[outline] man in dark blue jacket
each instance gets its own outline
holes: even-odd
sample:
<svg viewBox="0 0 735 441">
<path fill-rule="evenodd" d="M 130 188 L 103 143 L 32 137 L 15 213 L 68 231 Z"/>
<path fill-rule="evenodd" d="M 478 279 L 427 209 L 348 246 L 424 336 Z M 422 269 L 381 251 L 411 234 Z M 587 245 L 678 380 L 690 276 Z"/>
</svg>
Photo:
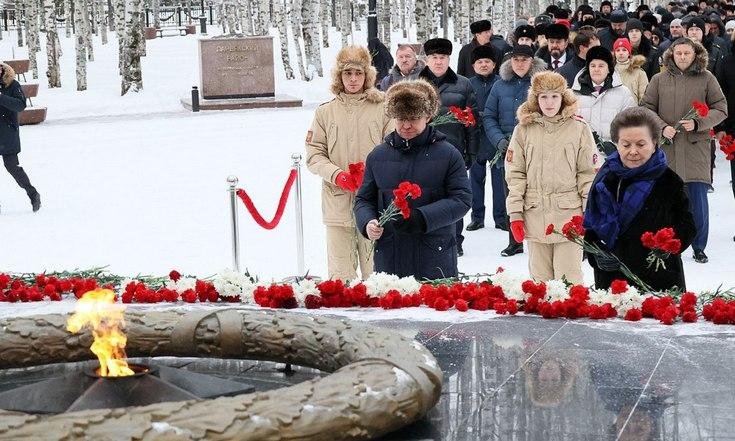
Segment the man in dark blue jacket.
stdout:
<svg viewBox="0 0 735 441">
<path fill-rule="evenodd" d="M 38 211 L 41 205 L 40 196 L 36 189 L 32 186 L 27 175 L 19 163 L 18 155 L 20 151 L 20 145 L 18 115 L 26 106 L 25 98 L 20 84 L 15 79 L 15 72 L 12 67 L 4 63 L 0 63 L 0 150 L 5 168 L 17 182 L 19 186 L 25 190 L 31 202 L 33 211 Z"/>
<path fill-rule="evenodd" d="M 516 45 L 513 49 L 511 58 L 502 64 L 499 71 L 500 78 L 494 84 L 486 101 L 482 119 L 486 135 L 489 139 L 492 148 L 490 166 L 500 168 L 503 172 L 503 183 L 504 179 L 503 158 L 508 147 L 510 138 L 517 123 L 516 112 L 519 106 L 526 101 L 531 78 L 536 73 L 546 70 L 546 63 L 539 58 L 533 56 L 534 52 L 530 46 Z M 509 232 L 509 246 L 500 253 L 504 256 L 510 256 L 523 252 L 523 244 L 515 241 Z M 509 223 L 507 217 L 504 224 L 495 226 L 501 229 L 509 230 Z M 504 186 L 504 200 L 507 195 L 507 186 Z"/>
<path fill-rule="evenodd" d="M 477 108 L 474 91 L 468 79 L 453 72 L 449 66 L 449 58 L 452 52 L 452 42 L 442 38 L 435 38 L 427 41 L 424 45 L 424 51 L 426 55 L 426 66 L 418 76 L 426 80 L 437 88 L 440 101 L 439 115 L 446 114 L 452 105 L 462 109 L 469 108 L 476 112 Z M 446 136 L 447 141 L 463 154 L 468 169 L 477 153 L 477 139 L 478 127 L 454 123 L 435 125 L 435 128 Z M 463 220 L 457 222 L 457 248 L 459 256 L 463 255 Z"/>
<path fill-rule="evenodd" d="M 439 98 L 435 88 L 424 80 L 409 80 L 396 83 L 386 94 L 386 114 L 395 121 L 396 129 L 367 156 L 363 182 L 355 197 L 354 212 L 357 229 L 367 238 L 375 241 L 374 259 L 375 271 L 430 280 L 457 276 L 456 223 L 470 210 L 471 192 L 462 156 L 455 147 L 446 141 L 444 135 L 427 124 L 436 113 L 439 106 Z M 404 180 L 419 185 L 421 189 L 420 197 L 408 200 L 411 215 L 406 219 L 401 217 L 382 226 L 378 222 L 380 213 L 386 209 L 394 198 L 393 192 Z"/>
<path fill-rule="evenodd" d="M 478 141 L 478 153 L 470 168 L 470 180 L 472 191 L 472 205 L 471 222 L 466 228 L 467 232 L 484 228 L 485 210 L 485 188 L 487 165 L 492 148 L 483 126 L 479 126 Z M 473 69 L 476 74 L 469 79 L 474 90 L 480 117 L 484 109 L 486 100 L 497 77 L 494 73 L 496 63 L 499 61 L 496 52 L 490 46 L 477 46 L 472 53 Z M 504 185 L 502 173 L 499 169 L 493 168 L 491 172 L 491 179 L 493 191 L 493 216 L 496 225 L 504 223 L 506 214 L 505 210 Z"/>
</svg>

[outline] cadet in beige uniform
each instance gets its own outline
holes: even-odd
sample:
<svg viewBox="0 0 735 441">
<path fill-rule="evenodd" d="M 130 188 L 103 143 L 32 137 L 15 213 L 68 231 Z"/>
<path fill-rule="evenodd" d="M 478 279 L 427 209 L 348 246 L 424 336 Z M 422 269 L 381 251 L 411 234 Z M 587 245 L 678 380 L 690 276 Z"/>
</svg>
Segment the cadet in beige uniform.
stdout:
<svg viewBox="0 0 735 441">
<path fill-rule="evenodd" d="M 583 276 L 581 270 L 582 248 L 557 234 L 545 235 L 548 224 L 554 224 L 558 230 L 575 215 L 581 215 L 585 206 L 589 189 L 595 175 L 594 167 L 597 160 L 597 151 L 591 131 L 586 123 L 574 117 L 577 107 L 577 98 L 567 86 L 566 80 L 558 73 L 547 71 L 536 74 L 532 79 L 527 101 L 519 107 L 517 114 L 519 123 L 514 130 L 506 156 L 506 178 L 509 188 L 506 206 L 511 222 L 511 230 L 517 242 L 527 239 L 529 252 L 529 270 L 532 278 L 539 281 L 565 278 L 573 283 L 583 283 Z"/>
<path fill-rule="evenodd" d="M 373 271 L 373 262 L 370 250 L 370 241 L 357 232 L 352 213 L 354 194 L 353 182 L 348 170 L 349 164 L 363 162 L 376 145 L 381 144 L 385 136 L 393 131 L 394 127 L 390 119 L 385 115 L 383 94 L 374 87 L 376 75 L 369 52 L 364 47 L 348 46 L 340 50 L 332 75 L 331 91 L 336 98 L 317 107 L 311 127 L 306 138 L 307 166 L 310 171 L 323 179 L 322 198 L 323 221 L 327 231 L 327 246 L 328 272 L 330 278 L 347 280 L 356 278 L 358 262 L 362 278 L 368 277 Z"/>
</svg>

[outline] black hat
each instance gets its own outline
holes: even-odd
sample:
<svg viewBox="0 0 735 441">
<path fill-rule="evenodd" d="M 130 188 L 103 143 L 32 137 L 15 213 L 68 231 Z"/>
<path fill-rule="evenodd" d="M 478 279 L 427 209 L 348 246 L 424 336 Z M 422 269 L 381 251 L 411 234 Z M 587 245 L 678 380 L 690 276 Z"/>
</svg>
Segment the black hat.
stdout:
<svg viewBox="0 0 735 441">
<path fill-rule="evenodd" d="M 586 54 L 586 66 L 589 70 L 589 66 L 592 60 L 601 60 L 607 63 L 610 72 L 613 72 L 614 68 L 614 61 L 612 53 L 609 50 L 602 46 L 596 46 L 589 49 Z"/>
<path fill-rule="evenodd" d="M 488 20 L 480 20 L 470 24 L 470 30 L 472 34 L 477 34 L 482 32 L 487 31 L 492 29 L 492 23 Z"/>
<path fill-rule="evenodd" d="M 569 11 L 560 8 L 553 12 L 555 13 L 553 14 L 555 19 L 569 19 Z"/>
<path fill-rule="evenodd" d="M 612 4 L 610 0 L 605 0 L 600 3 L 600 8 L 601 10 L 603 6 L 610 6 L 612 9 Z"/>
<path fill-rule="evenodd" d="M 514 34 L 516 41 L 522 37 L 526 37 L 530 38 L 535 41 L 537 37 L 536 31 L 534 27 L 529 25 L 524 25 L 516 28 Z"/>
<path fill-rule="evenodd" d="M 650 13 L 647 13 L 640 17 L 640 20 L 644 23 L 649 23 L 652 27 L 656 27 L 660 24 L 659 23 L 655 15 Z"/>
<path fill-rule="evenodd" d="M 602 18 L 598 18 L 600 19 L 595 20 L 594 25 L 598 30 L 606 28 L 610 25 L 610 21 L 606 19 Z"/>
<path fill-rule="evenodd" d="M 553 16 L 555 12 L 555 10 L 556 12 L 559 8 L 560 7 L 554 4 L 551 4 L 546 8 L 544 13 L 547 15 Z"/>
<path fill-rule="evenodd" d="M 650 7 L 646 4 L 642 4 L 637 7 L 636 11 L 639 12 L 643 10 L 649 10 L 650 12 Z"/>
<path fill-rule="evenodd" d="M 513 48 L 511 53 L 511 57 L 516 56 L 521 56 L 534 57 L 534 52 L 532 47 L 528 45 L 516 44 Z"/>
<path fill-rule="evenodd" d="M 424 44 L 424 51 L 425 55 L 439 54 L 448 55 L 452 55 L 452 44 L 450 40 L 442 38 L 432 38 L 434 39 L 427 40 Z"/>
<path fill-rule="evenodd" d="M 687 14 L 691 13 L 692 12 L 698 13 L 699 11 L 699 7 L 695 5 L 689 5 L 686 10 Z"/>
<path fill-rule="evenodd" d="M 498 63 L 498 59 L 495 49 L 490 45 L 479 45 L 472 50 L 471 57 L 471 63 L 473 64 L 479 59 L 491 59 L 494 63 Z"/>
<path fill-rule="evenodd" d="M 544 34 L 547 39 L 561 39 L 568 40 L 569 36 L 569 28 L 562 24 L 555 23 L 546 27 Z"/>
<path fill-rule="evenodd" d="M 583 14 L 594 14 L 594 10 L 593 9 L 590 5 L 586 4 L 585 4 L 578 6 L 577 12 L 583 12 Z"/>
<path fill-rule="evenodd" d="M 634 18 L 631 18 L 631 19 L 627 21 L 626 30 L 627 31 L 629 31 L 633 29 L 636 29 L 642 32 L 645 30 L 644 26 L 642 21 Z"/>
<path fill-rule="evenodd" d="M 698 28 L 702 30 L 702 32 L 706 32 L 706 29 L 705 22 L 702 18 L 698 17 L 693 17 L 691 20 L 687 21 L 687 22 L 685 26 L 687 30 L 690 28 L 694 27 Z"/>
<path fill-rule="evenodd" d="M 610 19 L 611 23 L 622 23 L 627 22 L 628 18 L 628 16 L 626 12 L 622 10 L 614 10 L 611 14 Z"/>
</svg>

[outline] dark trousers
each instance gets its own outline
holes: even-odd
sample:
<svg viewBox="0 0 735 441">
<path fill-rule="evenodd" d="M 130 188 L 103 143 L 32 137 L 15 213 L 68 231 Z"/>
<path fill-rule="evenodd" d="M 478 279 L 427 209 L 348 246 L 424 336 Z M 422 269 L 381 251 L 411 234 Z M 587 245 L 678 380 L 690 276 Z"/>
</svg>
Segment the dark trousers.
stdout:
<svg viewBox="0 0 735 441">
<path fill-rule="evenodd" d="M 18 154 L 14 154 L 12 155 L 2 155 L 4 165 L 9 174 L 13 177 L 19 186 L 25 190 L 30 199 L 32 197 L 37 193 L 36 189 L 32 186 L 28 177 L 24 170 L 19 164 Z"/>
<path fill-rule="evenodd" d="M 471 216 L 473 221 L 484 222 L 485 218 L 485 189 L 487 174 L 487 161 L 478 161 L 474 162 L 470 168 L 470 179 L 472 194 L 472 212 Z M 507 223 L 506 218 L 504 180 L 504 168 L 491 167 L 490 171 L 492 194 L 492 214 L 495 225 L 502 225 Z"/>
<path fill-rule="evenodd" d="M 708 191 L 710 184 L 698 182 L 689 182 L 685 184 L 685 189 L 688 195 L 690 203 L 690 208 L 694 219 L 696 230 L 696 235 L 692 244 L 693 251 L 703 251 L 706 247 L 708 239 L 709 222 Z"/>
</svg>

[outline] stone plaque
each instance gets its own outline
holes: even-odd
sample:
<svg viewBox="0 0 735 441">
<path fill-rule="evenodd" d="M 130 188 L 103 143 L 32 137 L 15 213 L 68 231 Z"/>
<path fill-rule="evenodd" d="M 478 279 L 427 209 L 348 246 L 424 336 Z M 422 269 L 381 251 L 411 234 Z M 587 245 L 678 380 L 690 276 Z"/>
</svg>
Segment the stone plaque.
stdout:
<svg viewBox="0 0 735 441">
<path fill-rule="evenodd" d="M 236 37 L 203 39 L 199 40 L 201 87 L 203 99 L 222 99 L 264 97 L 273 97 L 275 93 L 274 66 L 273 57 L 273 39 L 269 35 L 260 37 Z"/>
</svg>

